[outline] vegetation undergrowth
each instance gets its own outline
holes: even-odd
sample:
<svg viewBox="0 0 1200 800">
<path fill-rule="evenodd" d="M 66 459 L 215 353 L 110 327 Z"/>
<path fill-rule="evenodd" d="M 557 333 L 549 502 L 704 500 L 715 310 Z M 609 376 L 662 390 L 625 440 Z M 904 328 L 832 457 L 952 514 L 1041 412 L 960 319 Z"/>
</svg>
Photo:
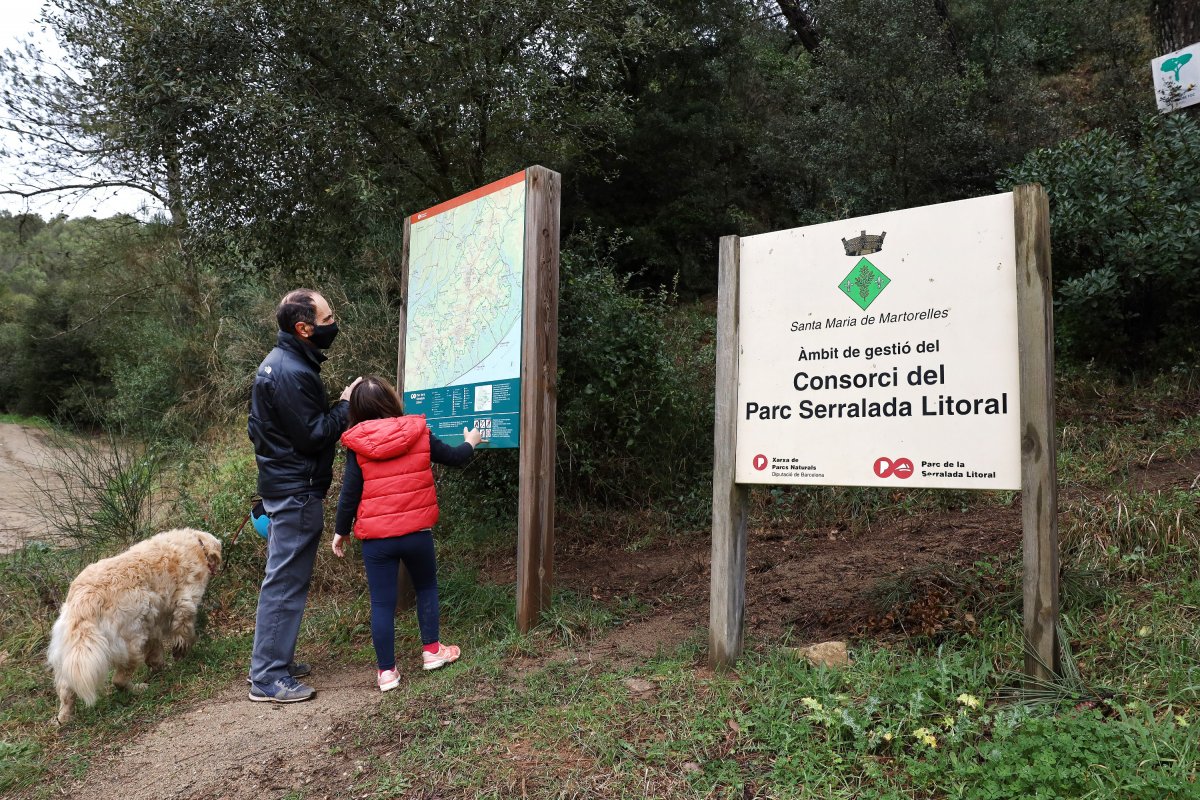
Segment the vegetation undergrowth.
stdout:
<svg viewBox="0 0 1200 800">
<path fill-rule="evenodd" d="M 968 629 L 856 642 L 850 668 L 835 670 L 806 667 L 782 642 L 749 635 L 747 653 L 732 675 L 713 674 L 703 666 L 702 630 L 679 647 L 654 648 L 639 659 L 595 657 L 595 642 L 617 626 L 655 613 L 643 595 L 604 601 L 560 590 L 540 627 L 525 637 L 515 630 L 512 585 L 490 581 L 487 566 L 511 553 L 516 541 L 501 522 L 483 523 L 469 506 L 446 505 L 439 548 L 444 615 L 468 657 L 443 674 L 405 682 L 375 713 L 340 724 L 327 758 L 351 751 L 360 763 L 350 782 L 355 796 L 393 797 L 433 782 L 444 797 L 529 796 L 1049 797 L 1194 798 L 1200 757 L 1196 718 L 1200 645 L 1193 618 L 1200 603 L 1193 482 L 1200 462 L 1200 431 L 1191 414 L 1197 393 L 1187 375 L 1134 385 L 1084 369 L 1067 372 L 1059 382 L 1059 448 L 1064 627 L 1078 681 L 1049 693 L 1020 694 L 1019 576 L 1011 559 L 983 562 L 956 581 L 980 597 L 1006 586 L 1015 602 L 971 601 L 978 624 Z M 136 698 L 110 693 L 61 732 L 47 725 L 56 703 L 43 662 L 49 630 L 70 579 L 103 546 L 93 539 L 81 550 L 33 544 L 0 560 L 0 793 L 48 797 L 84 774 L 98 755 L 239 679 L 247 661 L 265 545 L 249 526 L 231 543 L 254 490 L 254 463 L 238 429 L 200 443 L 155 471 L 150 512 L 136 502 L 115 509 L 214 530 L 226 541 L 225 564 L 205 599 L 199 645 Z M 321 549 L 302 637 L 304 657 L 323 663 L 371 665 L 368 607 L 356 550 L 339 562 Z M 890 494 L 794 490 L 789 514 L 769 504 L 756 505 L 753 524 L 853 527 L 858 516 L 873 514 L 876 523 L 908 514 L 958 513 L 1015 499 L 1006 495 Z M 706 537 L 659 508 L 621 512 L 580 503 L 561 508 L 559 538 L 564 548 L 576 537 L 604 536 L 627 551 L 701 545 Z M 401 615 L 398 646 L 415 651 L 419 641 L 413 619 Z M 119 520 L 108 519 L 108 552 L 122 547 Z M 881 575 L 879 596 L 904 592 Z M 304 790 L 319 797 L 320 781 Z"/>
<path fill-rule="evenodd" d="M 42 429 L 50 429 L 52 426 L 50 422 L 43 417 L 33 416 L 28 416 L 12 413 L 0 413 L 0 424 L 10 424 L 21 425 L 26 427 Z"/>
<path fill-rule="evenodd" d="M 1120 605 L 1089 611 L 1073 624 L 1087 685 L 1108 685 L 1103 693 L 1058 696 L 1034 705 L 1004 699 L 1021 656 L 1019 620 L 1009 615 L 988 619 L 979 634 L 936 645 L 918 642 L 887 646 L 865 642 L 854 650 L 854 663 L 846 669 L 813 668 L 785 649 L 769 645 L 751 650 L 732 675 L 714 674 L 699 665 L 704 653 L 696 645 L 629 664 L 595 662 L 577 653 L 536 665 L 514 663 L 503 642 L 483 646 L 461 670 L 435 688 L 413 681 L 373 718 L 344 731 L 337 748 L 368 755 L 349 788 L 356 796 L 393 797 L 434 784 L 442 797 L 873 797 L 1090 797 L 1183 798 L 1196 796 L 1200 737 L 1193 726 L 1197 688 L 1187 683 L 1198 649 L 1185 607 L 1164 603 L 1139 612 Z M 1158 592 L 1182 591 L 1184 603 L 1192 603 L 1200 582 L 1177 574 L 1158 582 Z M 1127 648 L 1126 638 L 1138 641 L 1136 664 L 1121 666 L 1103 660 Z"/>
<path fill-rule="evenodd" d="M 13 44 L 0 61 L 14 179 L 2 190 L 21 212 L 0 211 L 0 409 L 88 429 L 95 437 L 75 447 L 53 429 L 63 459 L 39 485 L 47 539 L 0 558 L 0 794 L 60 795 L 91 760 L 242 675 L 263 565 L 263 542 L 249 530 L 233 545 L 255 487 L 243 425 L 253 369 L 274 339 L 274 303 L 297 285 L 320 289 L 345 329 L 323 373 L 334 395 L 357 374 L 392 374 L 407 291 L 402 282 L 408 216 L 537 163 L 561 174 L 557 404 L 557 552 L 569 576 L 536 632 L 518 636 L 511 622 L 517 457 L 507 450 L 437 478 L 445 512 L 438 531 L 447 624 L 470 655 L 454 668 L 404 685 L 367 719 L 338 722 L 348 738 L 286 796 L 460 796 L 1195 797 L 1194 717 L 1199 438 L 1196 357 L 1200 128 L 1190 112 L 1158 113 L 1144 75 L 1150 59 L 1200 39 L 1190 4 L 1125 0 L 1034 2 L 875 0 L 543 3 L 87 2 L 48 0 L 38 36 Z M 987 195 L 1030 180 L 1042 183 L 1050 198 L 1058 376 L 1059 499 L 1067 679 L 1046 692 L 1016 692 L 1020 574 L 1013 493 L 794 487 L 754 490 L 750 517 L 762 551 L 827 555 L 882 541 L 878 584 L 842 581 L 861 594 L 861 607 L 839 606 L 809 580 L 799 601 L 859 632 L 854 666 L 839 672 L 810 671 L 779 649 L 815 633 L 807 621 L 787 635 L 749 619 L 751 647 L 734 677 L 699 669 L 702 635 L 670 615 L 678 599 L 702 605 L 711 491 L 714 316 L 719 240 Z M 226 564 L 205 599 L 201 646 L 137 698 L 108 697 L 68 729 L 53 733 L 45 639 L 73 574 L 158 529 L 185 524 L 211 529 L 227 542 Z M 365 593 L 357 553 L 337 562 L 322 548 L 303 635 L 305 659 L 369 665 Z M 76 217 L 85 199 L 121 186 L 156 198 L 142 216 Z M 993 556 L 905 564 L 929 526 L 946 548 L 975 536 Z M 636 574 L 619 587 L 590 586 L 608 564 L 643 572 L 679 557 L 684 577 L 652 586 Z M 473 278 L 454 317 L 486 313 L 494 293 Z M 609 658 L 614 639 L 641 631 L 636 657 Z M 856 614 L 876 607 L 886 626 L 858 628 Z M 403 620 L 402 648 L 414 644 L 412 619 Z"/>
</svg>

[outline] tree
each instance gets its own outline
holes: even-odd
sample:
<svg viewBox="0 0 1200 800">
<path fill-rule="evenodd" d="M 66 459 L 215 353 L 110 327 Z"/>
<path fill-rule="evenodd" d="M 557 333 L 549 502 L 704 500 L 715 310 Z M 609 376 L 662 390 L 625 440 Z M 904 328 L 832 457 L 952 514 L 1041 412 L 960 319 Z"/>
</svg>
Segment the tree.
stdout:
<svg viewBox="0 0 1200 800">
<path fill-rule="evenodd" d="M 30 414 L 74 416 L 79 423 L 92 422 L 89 400 L 107 394 L 111 384 L 103 363 L 108 338 L 105 334 L 120 330 L 129 319 L 103 315 L 102 307 L 117 275 L 130 271 L 125 257 L 137 243 L 142 230 L 121 220 L 69 219 L 61 216 L 47 221 L 35 215 L 10 215 L 0 212 L 0 346 L 7 355 L 0 367 L 0 408 Z"/>
<path fill-rule="evenodd" d="M 4 188 L 0 193 L 28 197 L 52 193 L 84 193 L 116 187 L 139 189 L 169 209 L 174 223 L 183 228 L 187 219 L 181 151 L 190 109 L 185 101 L 186 89 L 174 80 L 178 58 L 191 59 L 195 52 L 173 54 L 166 65 L 164 59 L 179 43 L 167 40 L 185 14 L 182 4 L 131 4 L 100 0 L 55 0 L 44 17 L 61 45 L 65 59 L 60 63 L 29 42 L 19 51 L 6 51 L 0 67 L 7 121 L 1 124 L 25 142 L 25 186 Z M 151 12 L 161 16 L 155 25 L 143 24 Z"/>
<path fill-rule="evenodd" d="M 827 0 L 821 4 L 823 38 L 816 55 L 810 85 L 816 109 L 796 147 L 799 156 L 810 160 L 828 183 L 828 215 L 850 215 L 916 205 L 970 194 L 987 185 L 993 168 L 982 94 L 983 76 L 977 67 L 959 62 L 935 7 L 927 0 Z"/>
<path fill-rule="evenodd" d="M 565 178 L 563 218 L 565 225 L 623 232 L 627 239 L 616 254 L 622 272 L 634 275 L 633 286 L 653 289 L 676 282 L 683 297 L 708 293 L 716 289 L 716 244 L 722 234 L 751 233 L 794 225 L 811 199 L 808 166 L 795 157 L 791 140 L 796 121 L 809 106 L 805 76 L 810 67 L 805 53 L 793 54 L 787 32 L 755 3 L 724 0 L 702 2 L 661 2 L 657 5 L 676 33 L 667 46 L 629 58 L 623 88 L 631 100 L 630 120 L 596 156 L 602 167 L 599 171 L 572 170 Z"/>
<path fill-rule="evenodd" d="M 1156 0 L 1153 4 L 1153 19 L 1158 46 L 1160 53 L 1172 52 L 1200 40 L 1200 11 L 1193 0 Z"/>
<path fill-rule="evenodd" d="M 177 228 L 224 236 L 229 229 L 254 229 L 257 243 L 280 260 L 304 252 L 306 243 L 348 244 L 378 217 L 443 199 L 533 162 L 580 162 L 624 125 L 628 105 L 619 88 L 625 58 L 665 34 L 648 2 L 508 0 L 483 5 L 467 2 L 423 3 L 352 0 L 332 5 L 314 0 L 287 0 L 266 4 L 250 0 L 54 0 L 49 22 L 67 52 L 67 68 L 60 71 L 30 51 L 24 61 L 11 53 L 5 64 L 12 128 L 43 147 L 38 164 L 44 174 L 81 178 L 36 192 L 79 186 L 133 185 L 163 202 Z"/>
<path fill-rule="evenodd" d="M 786 20 L 788 30 L 791 36 L 809 52 L 815 52 L 820 42 L 820 33 L 817 28 L 813 4 L 804 0 L 776 0 L 781 13 Z"/>
<path fill-rule="evenodd" d="M 354 0 L 331 7 L 315 0 L 289 0 L 263 11 L 256 24 L 264 38 L 258 53 L 270 86 L 269 101 L 291 109 L 284 126 L 269 125 L 259 134 L 246 137 L 252 152 L 242 159 L 259 158 L 292 140 L 303 142 L 312 157 L 280 171 L 279 202 L 261 204 L 278 213 L 269 219 L 272 241 L 333 240 L 349 219 L 359 232 L 382 225 L 396 226 L 402 210 L 416 210 L 537 162 L 562 170 L 565 164 L 587 169 L 589 155 L 627 126 L 628 101 L 620 86 L 628 56 L 651 47 L 666 34 L 648 2 L 512 0 L 494 3 L 388 3 Z M 261 175 L 238 161 L 227 162 L 229 170 Z M 261 123 L 280 119 L 266 104 Z M 214 214 L 229 204 L 216 202 Z"/>
</svg>

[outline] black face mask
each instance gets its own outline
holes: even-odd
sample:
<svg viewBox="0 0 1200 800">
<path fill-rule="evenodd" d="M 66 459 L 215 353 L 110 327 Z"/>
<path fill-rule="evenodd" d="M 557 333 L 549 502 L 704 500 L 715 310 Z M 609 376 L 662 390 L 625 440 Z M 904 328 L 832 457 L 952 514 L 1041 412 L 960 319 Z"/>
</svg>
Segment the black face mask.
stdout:
<svg viewBox="0 0 1200 800">
<path fill-rule="evenodd" d="M 338 324 L 335 322 L 328 325 L 320 325 L 314 326 L 313 331 L 309 338 L 310 342 L 318 348 L 324 350 L 330 348 L 339 331 Z"/>
</svg>

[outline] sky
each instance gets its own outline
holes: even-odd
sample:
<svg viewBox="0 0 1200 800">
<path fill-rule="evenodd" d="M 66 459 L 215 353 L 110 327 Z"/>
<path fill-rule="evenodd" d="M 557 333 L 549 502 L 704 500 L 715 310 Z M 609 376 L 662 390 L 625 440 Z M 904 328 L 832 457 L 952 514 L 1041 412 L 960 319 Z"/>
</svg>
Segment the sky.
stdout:
<svg viewBox="0 0 1200 800">
<path fill-rule="evenodd" d="M 73 195 L 69 198 L 60 198 L 50 195 L 29 199 L 8 195 L 0 195 L 0 210 L 7 210 L 12 213 L 32 212 L 48 217 L 62 213 L 74 217 L 91 216 L 106 217 L 121 213 L 132 213 L 144 218 L 150 215 L 141 209 L 149 199 L 144 193 L 126 189 L 106 189 L 82 198 Z M 53 36 L 37 22 L 45 0 L 3 0 L 3 14 L 0 14 L 0 51 L 16 48 L 19 41 L 33 39 L 48 53 L 58 49 Z M 19 159 L 0 159 L 0 188 L 21 188 L 21 173 Z M 0 131 L 0 142 L 6 148 L 27 148 L 7 131 Z"/>
</svg>

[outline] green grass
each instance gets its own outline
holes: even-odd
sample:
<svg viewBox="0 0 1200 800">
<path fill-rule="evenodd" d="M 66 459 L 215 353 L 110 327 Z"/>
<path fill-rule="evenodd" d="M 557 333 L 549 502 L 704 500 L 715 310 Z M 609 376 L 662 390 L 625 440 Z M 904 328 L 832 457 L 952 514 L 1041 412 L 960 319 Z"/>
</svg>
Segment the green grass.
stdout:
<svg viewBox="0 0 1200 800">
<path fill-rule="evenodd" d="M 1058 797 L 1181 798 L 1198 796 L 1197 681 L 1200 645 L 1194 626 L 1200 580 L 1173 555 L 1154 578 L 1114 583 L 1106 600 L 1080 610 L 1069 621 L 1075 655 L 1090 692 L 1034 707 L 1001 703 L 1020 663 L 1019 618 L 1003 611 L 983 619 L 978 633 L 933 643 L 859 644 L 850 669 L 810 668 L 775 642 L 753 641 L 734 675 L 711 674 L 703 665 L 702 633 L 679 651 L 649 655 L 633 664 L 588 659 L 590 644 L 621 620 L 620 611 L 568 594 L 558 595 L 545 623 L 528 637 L 514 631 L 511 588 L 482 584 L 470 569 L 450 570 L 442 583 L 447 627 L 467 656 L 453 668 L 408 679 L 368 716 L 352 723 L 331 746 L 353 751 L 362 768 L 353 779 L 353 796 L 395 797 L 410 789 L 435 785 L 442 797 L 870 797 Z M 88 754 L 145 728 L 180 707 L 224 687 L 245 663 L 250 635 L 212 631 L 214 611 L 186 670 L 171 668 L 140 697 L 109 694 L 60 735 L 45 724 L 55 710 L 47 675 L 37 667 L 44 642 L 27 639 L 3 670 L 0 716 L 0 793 L 35 785 L 34 795 L 46 796 L 88 767 Z M 365 600 L 324 591 L 314 597 L 302 636 L 324 659 L 370 663 Z M 399 647 L 417 649 L 416 625 L 404 617 L 398 629 Z M 631 691 L 627 679 L 653 682 L 649 693 Z M 1091 707 L 1078 704 L 1097 695 L 1108 698 Z"/>
<path fill-rule="evenodd" d="M 445 635 L 464 649 L 464 659 L 452 668 L 407 679 L 366 716 L 341 724 L 328 752 L 355 753 L 356 773 L 335 778 L 287 796 L 597 797 L 982 798 L 1200 798 L 1200 630 L 1200 563 L 1196 490 L 1145 481 L 1154 471 L 1196 464 L 1200 448 L 1196 390 L 1185 380 L 1126 385 L 1082 372 L 1060 380 L 1059 460 L 1065 633 L 1078 679 L 1037 696 L 1021 690 L 1019 575 L 1012 559 L 980 563 L 946 584 L 979 620 L 968 632 L 855 644 L 853 665 L 840 671 L 808 667 L 778 641 L 751 640 L 734 674 L 713 674 L 704 665 L 704 630 L 679 649 L 614 662 L 599 640 L 619 625 L 648 616 L 653 598 L 630 595 L 604 603 L 565 591 L 557 594 L 540 627 L 524 637 L 515 630 L 513 587 L 491 585 L 477 566 L 514 546 L 502 531 L 474 525 L 449 508 L 439 552 Z M 245 667 L 264 546 L 246 530 L 205 600 L 204 634 L 182 669 L 171 667 L 137 698 L 110 693 L 62 732 L 48 726 L 56 706 L 43 660 L 49 629 L 70 578 L 84 563 L 83 557 L 39 545 L 0 560 L 0 795 L 53 796 L 86 770 L 92 757 L 222 688 Z M 755 524 L 858 527 L 891 518 L 1014 503 L 1014 493 L 787 489 L 756 491 Z M 328 663 L 371 663 L 367 600 L 356 549 L 340 562 L 322 547 L 304 627 L 305 658 Z M 175 480 L 181 489 L 172 523 L 196 524 L 230 539 L 253 492 L 253 461 L 223 439 L 197 450 Z M 559 523 L 627 554 L 686 540 L 676 517 L 658 508 L 624 513 L 582 505 L 563 509 Z M 411 614 L 398 620 L 398 649 L 415 652 L 420 640 Z M 918 575 L 878 586 L 880 598 L 911 596 Z M 632 678 L 654 684 L 648 693 L 631 690 Z"/>
<path fill-rule="evenodd" d="M 1079 705 L 1081 699 L 1063 695 L 1057 704 L 1030 706 L 998 702 L 1021 658 L 1016 618 L 990 618 L 980 634 L 935 646 L 886 648 L 868 643 L 856 649 L 854 665 L 844 670 L 815 669 L 773 645 L 746 655 L 735 675 L 713 675 L 697 663 L 703 656 L 698 646 L 624 667 L 565 657 L 527 672 L 513 666 L 506 642 L 473 642 L 469 660 L 432 680 L 413 680 L 388 697 L 378 714 L 347 735 L 344 746 L 372 754 L 352 789 L 356 796 L 392 797 L 416 786 L 436 785 L 443 797 L 562 796 L 643 797 L 936 797 L 981 798 L 1044 797 L 1181 798 L 1197 796 L 1198 733 L 1192 722 L 1195 687 L 1175 686 L 1200 655 L 1195 639 L 1144 648 L 1135 664 L 1098 672 L 1118 692 L 1097 706 Z M 1078 636 L 1087 641 L 1134 636 L 1147 617 L 1164 626 L 1183 619 L 1177 608 L 1150 608 L 1144 617 L 1111 617 L 1121 604 L 1092 611 L 1077 626 Z M 651 692 L 633 692 L 625 681 L 634 677 L 655 684 Z"/>
<path fill-rule="evenodd" d="M 19 638 L 5 633 L 0 651 L 4 656 L 0 673 L 0 743 L 0 797 L 18 789 L 34 790 L 37 797 L 54 795 L 56 785 L 80 777 L 103 746 L 120 742 L 184 704 L 206 698 L 227 686 L 229 676 L 245 666 L 250 644 L 248 635 L 203 636 L 186 657 L 186 669 L 172 664 L 160 675 L 148 678 L 149 690 L 137 695 L 106 690 L 93 708 L 80 707 L 76 722 L 59 730 L 50 724 L 57 711 L 57 702 L 44 656 L 52 617 L 49 609 L 35 617 L 36 631 Z M 12 588 L 6 581 L 3 590 Z"/>
<path fill-rule="evenodd" d="M 50 421 L 42 417 L 34 416 L 26 416 L 9 413 L 0 413 L 0 424 L 13 424 L 47 430 L 52 429 L 53 425 Z"/>
</svg>

